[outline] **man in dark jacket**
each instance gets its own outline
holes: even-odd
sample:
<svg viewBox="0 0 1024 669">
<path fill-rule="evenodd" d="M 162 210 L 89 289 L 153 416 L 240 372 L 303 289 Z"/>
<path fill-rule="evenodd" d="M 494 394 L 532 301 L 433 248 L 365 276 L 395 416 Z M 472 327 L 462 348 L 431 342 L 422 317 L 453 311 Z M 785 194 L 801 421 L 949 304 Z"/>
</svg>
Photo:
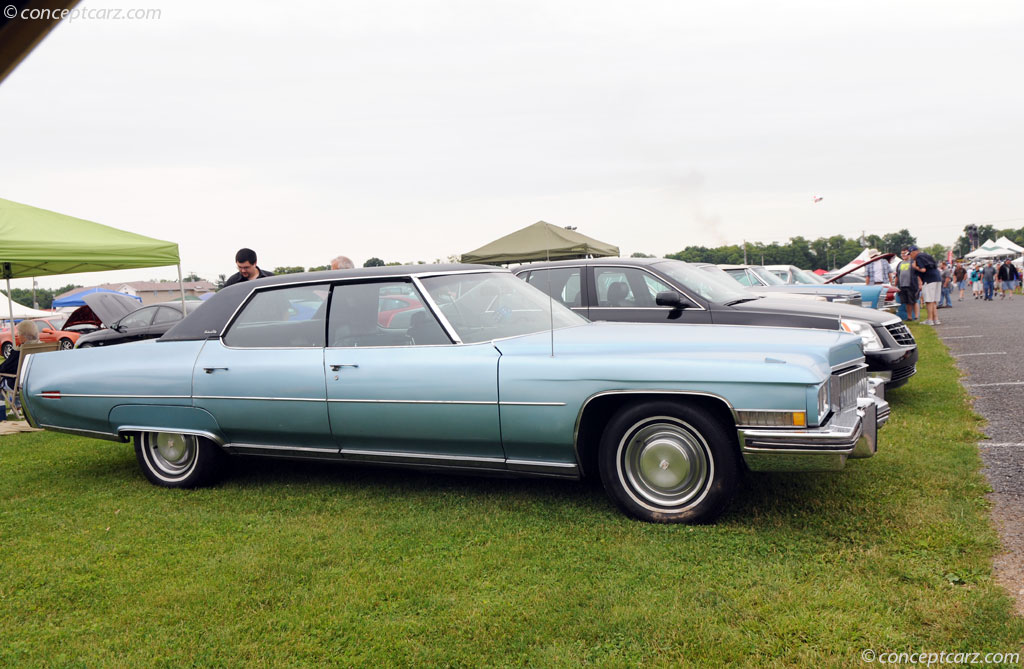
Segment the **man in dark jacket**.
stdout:
<svg viewBox="0 0 1024 669">
<path fill-rule="evenodd" d="M 942 277 L 935 259 L 927 253 L 923 252 L 915 245 L 910 245 L 908 249 L 912 260 L 912 268 L 919 278 L 922 285 L 922 295 L 927 311 L 927 319 L 922 322 L 927 325 L 936 325 L 940 324 L 937 317 L 937 305 L 940 297 Z"/>
<path fill-rule="evenodd" d="M 997 275 L 1001 286 L 1001 299 L 1005 299 L 1008 293 L 1012 296 L 1013 291 L 1019 278 L 1019 273 L 1008 257 L 999 268 Z"/>
<path fill-rule="evenodd" d="M 242 248 L 236 254 L 235 259 L 238 272 L 229 277 L 225 282 L 224 287 L 230 286 L 243 281 L 248 281 L 270 276 L 273 276 L 273 273 L 260 269 L 257 265 L 257 255 L 253 250 L 246 248 Z"/>
</svg>

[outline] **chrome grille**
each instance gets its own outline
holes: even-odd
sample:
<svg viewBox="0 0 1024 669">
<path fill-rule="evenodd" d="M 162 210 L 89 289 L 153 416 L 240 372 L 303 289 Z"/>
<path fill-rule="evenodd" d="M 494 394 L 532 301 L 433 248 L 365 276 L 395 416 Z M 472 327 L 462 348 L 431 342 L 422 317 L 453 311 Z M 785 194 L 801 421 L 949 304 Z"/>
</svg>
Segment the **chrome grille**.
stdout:
<svg viewBox="0 0 1024 669">
<path fill-rule="evenodd" d="M 899 345 L 906 346 L 915 345 L 916 343 L 912 334 L 904 323 L 900 322 L 896 322 L 885 326 L 889 333 Z"/>
<path fill-rule="evenodd" d="M 852 407 L 856 407 L 858 398 L 868 396 L 868 377 L 866 364 L 833 373 L 830 382 L 830 392 L 832 408 L 835 411 L 842 411 Z"/>
</svg>

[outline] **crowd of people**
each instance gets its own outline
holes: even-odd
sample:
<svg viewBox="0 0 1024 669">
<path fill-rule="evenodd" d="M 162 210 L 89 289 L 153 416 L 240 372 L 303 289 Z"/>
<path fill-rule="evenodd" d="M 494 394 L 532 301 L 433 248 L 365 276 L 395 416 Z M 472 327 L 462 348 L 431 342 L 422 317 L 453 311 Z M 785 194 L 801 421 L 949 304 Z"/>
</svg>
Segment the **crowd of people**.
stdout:
<svg viewBox="0 0 1024 669">
<path fill-rule="evenodd" d="M 899 289 L 900 301 L 905 306 L 907 320 L 918 320 L 922 304 L 925 310 L 925 318 L 922 323 L 928 325 L 940 325 L 937 309 L 952 308 L 952 296 L 955 290 L 958 294 L 957 301 L 965 301 L 967 292 L 970 288 L 974 299 L 993 301 L 997 292 L 1001 300 L 1013 295 L 1015 288 L 1021 283 L 1021 273 L 1009 258 L 998 264 L 991 260 L 966 264 L 960 259 L 954 263 L 939 262 L 913 244 L 901 250 L 900 259 L 891 265 L 890 282 Z"/>
</svg>

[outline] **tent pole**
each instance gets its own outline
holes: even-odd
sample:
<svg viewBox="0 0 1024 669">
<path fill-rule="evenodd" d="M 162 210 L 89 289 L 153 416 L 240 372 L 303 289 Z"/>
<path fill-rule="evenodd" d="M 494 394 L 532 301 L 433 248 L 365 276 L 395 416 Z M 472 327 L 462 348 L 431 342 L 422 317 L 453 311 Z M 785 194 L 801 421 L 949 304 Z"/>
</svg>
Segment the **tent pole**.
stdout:
<svg viewBox="0 0 1024 669">
<path fill-rule="evenodd" d="M 182 313 L 183 319 L 187 315 L 185 301 L 185 296 L 183 286 L 182 275 L 180 263 L 178 263 L 177 266 L 179 287 L 180 291 L 182 306 Z"/>
<path fill-rule="evenodd" d="M 13 307 L 13 303 L 11 295 L 10 278 L 6 278 L 6 284 L 10 319 L 9 322 L 12 347 L 16 344 L 16 336 L 14 326 Z"/>
</svg>

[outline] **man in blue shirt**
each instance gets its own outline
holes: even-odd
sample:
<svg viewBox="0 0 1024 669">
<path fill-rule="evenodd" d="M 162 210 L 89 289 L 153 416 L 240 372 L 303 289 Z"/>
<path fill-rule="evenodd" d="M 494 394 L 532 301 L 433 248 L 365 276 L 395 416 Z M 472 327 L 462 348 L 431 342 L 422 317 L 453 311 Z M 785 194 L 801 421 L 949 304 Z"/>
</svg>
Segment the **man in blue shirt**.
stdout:
<svg viewBox="0 0 1024 669">
<path fill-rule="evenodd" d="M 937 304 L 940 298 L 942 277 L 935 259 L 928 254 L 923 252 L 915 245 L 910 245 L 908 249 L 912 260 L 912 268 L 920 279 L 922 284 L 922 295 L 927 311 L 927 318 L 923 323 L 929 325 L 936 325 L 941 324 L 937 317 Z"/>
</svg>

